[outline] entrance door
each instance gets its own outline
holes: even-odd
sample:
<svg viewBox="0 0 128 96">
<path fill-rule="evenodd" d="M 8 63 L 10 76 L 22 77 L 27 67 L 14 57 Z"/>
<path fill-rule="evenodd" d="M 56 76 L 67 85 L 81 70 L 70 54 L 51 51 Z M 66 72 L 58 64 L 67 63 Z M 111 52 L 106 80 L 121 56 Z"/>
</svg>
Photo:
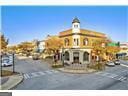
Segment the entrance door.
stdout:
<svg viewBox="0 0 128 96">
<path fill-rule="evenodd" d="M 73 56 L 74 63 L 79 63 L 79 52 L 75 52 L 74 51 Z"/>
</svg>

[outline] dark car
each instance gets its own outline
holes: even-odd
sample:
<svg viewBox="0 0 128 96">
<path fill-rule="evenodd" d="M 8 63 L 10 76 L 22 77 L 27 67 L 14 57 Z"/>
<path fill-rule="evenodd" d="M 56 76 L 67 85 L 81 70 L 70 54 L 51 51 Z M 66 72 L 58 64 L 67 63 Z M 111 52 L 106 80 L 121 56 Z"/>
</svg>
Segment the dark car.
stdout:
<svg viewBox="0 0 128 96">
<path fill-rule="evenodd" d="M 118 60 L 116 60 L 114 61 L 115 65 L 120 65 L 120 61 Z"/>
<path fill-rule="evenodd" d="M 33 54 L 32 58 L 34 59 L 32 60 L 39 60 L 39 54 Z"/>
</svg>

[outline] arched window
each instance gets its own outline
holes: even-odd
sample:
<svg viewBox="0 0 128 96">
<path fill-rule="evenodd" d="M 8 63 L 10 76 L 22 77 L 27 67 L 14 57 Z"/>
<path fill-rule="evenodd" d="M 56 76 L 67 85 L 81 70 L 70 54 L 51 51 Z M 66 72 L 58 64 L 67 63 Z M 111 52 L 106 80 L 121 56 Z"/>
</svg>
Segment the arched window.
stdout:
<svg viewBox="0 0 128 96">
<path fill-rule="evenodd" d="M 67 50 L 65 53 L 65 60 L 69 60 L 69 52 Z"/>
<path fill-rule="evenodd" d="M 69 39 L 67 38 L 63 41 L 65 42 L 65 46 L 69 46 Z"/>
<path fill-rule="evenodd" d="M 83 41 L 83 45 L 88 45 L 89 41 L 88 42 L 88 38 L 85 38 Z"/>
<path fill-rule="evenodd" d="M 83 57 L 83 61 L 89 61 L 89 53 L 88 52 L 84 52 Z"/>
</svg>

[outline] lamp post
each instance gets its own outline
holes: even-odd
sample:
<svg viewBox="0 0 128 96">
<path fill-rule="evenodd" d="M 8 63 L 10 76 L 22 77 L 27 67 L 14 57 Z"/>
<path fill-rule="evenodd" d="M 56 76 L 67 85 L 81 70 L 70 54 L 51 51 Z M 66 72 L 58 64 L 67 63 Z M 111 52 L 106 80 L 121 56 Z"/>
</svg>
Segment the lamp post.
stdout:
<svg viewBox="0 0 128 96">
<path fill-rule="evenodd" d="M 64 67 L 64 48 L 62 46 L 62 63 Z"/>
<path fill-rule="evenodd" d="M 0 63 L 1 61 L 1 67 L 0 65 L 1 69 L 1 78 L 2 76 L 2 54 L 0 54 L 0 59 L 1 57 Z"/>
<path fill-rule="evenodd" d="M 14 61 L 15 57 L 14 59 L 14 53 L 12 53 L 13 63 L 13 74 L 15 71 L 15 66 Z"/>
</svg>

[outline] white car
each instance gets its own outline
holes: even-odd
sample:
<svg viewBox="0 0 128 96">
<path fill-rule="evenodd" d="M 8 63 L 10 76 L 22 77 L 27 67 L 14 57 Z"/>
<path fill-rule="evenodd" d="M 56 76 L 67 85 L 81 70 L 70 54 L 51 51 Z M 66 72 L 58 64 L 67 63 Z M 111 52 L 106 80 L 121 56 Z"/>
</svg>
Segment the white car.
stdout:
<svg viewBox="0 0 128 96">
<path fill-rule="evenodd" d="M 9 62 L 9 59 L 3 59 L 2 62 L 2 66 L 6 67 L 7 66 L 11 66 L 13 64 Z"/>
<path fill-rule="evenodd" d="M 4 67 L 13 65 L 13 59 L 11 55 L 7 56 L 4 56 L 2 59 L 2 66 L 4 66 Z"/>
<path fill-rule="evenodd" d="M 106 63 L 107 66 L 114 67 L 115 65 L 113 61 L 110 61 Z"/>
</svg>

